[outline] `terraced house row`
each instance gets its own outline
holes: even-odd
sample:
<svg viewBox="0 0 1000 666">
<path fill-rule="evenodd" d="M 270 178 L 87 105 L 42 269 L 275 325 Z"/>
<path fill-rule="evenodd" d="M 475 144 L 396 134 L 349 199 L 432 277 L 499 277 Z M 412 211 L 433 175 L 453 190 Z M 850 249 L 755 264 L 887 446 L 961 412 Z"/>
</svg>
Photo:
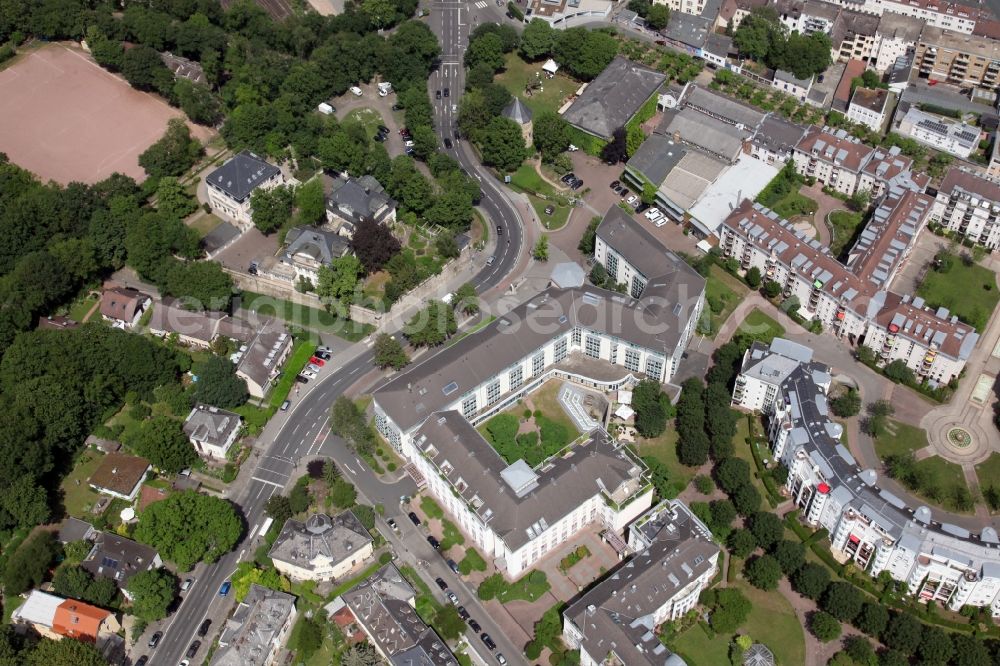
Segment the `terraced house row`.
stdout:
<svg viewBox="0 0 1000 666">
<path fill-rule="evenodd" d="M 765 414 L 769 441 L 776 460 L 780 460 L 790 471 L 785 487 L 807 525 L 828 529 L 833 554 L 841 561 L 851 561 L 874 577 L 885 570 L 894 580 L 904 582 L 909 593 L 923 602 L 934 601 L 956 611 L 965 605 L 990 608 L 994 617 L 1000 616 L 1000 539 L 995 529 L 986 526 L 978 535 L 950 522 L 949 514 L 923 506 L 912 506 L 879 485 L 877 471 L 861 468 L 841 440 L 842 426 L 831 419 L 826 396 L 832 382 L 830 368 L 812 360 L 812 349 L 777 337 L 769 346 L 757 342 L 746 352 L 731 400 L 736 407 Z"/>
</svg>

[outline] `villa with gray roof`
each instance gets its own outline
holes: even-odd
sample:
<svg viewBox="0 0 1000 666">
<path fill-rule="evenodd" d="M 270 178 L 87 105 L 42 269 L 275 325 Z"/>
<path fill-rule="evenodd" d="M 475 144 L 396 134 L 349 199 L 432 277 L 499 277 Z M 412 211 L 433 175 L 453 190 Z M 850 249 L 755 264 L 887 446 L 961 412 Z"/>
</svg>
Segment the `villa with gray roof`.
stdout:
<svg viewBox="0 0 1000 666">
<path fill-rule="evenodd" d="M 299 581 L 325 581 L 341 579 L 372 556 L 374 542 L 368 531 L 352 511 L 348 510 L 334 517 L 323 514 L 311 514 L 304 522 L 293 519 L 287 520 L 268 554 L 278 571 L 292 580 Z"/>
<path fill-rule="evenodd" d="M 252 152 L 244 151 L 237 154 L 207 176 L 205 180 L 210 205 L 215 212 L 235 221 L 242 230 L 248 229 L 253 225 L 250 201 L 252 193 L 259 188 L 270 189 L 286 182 L 280 170 Z"/>
<path fill-rule="evenodd" d="M 243 601 L 239 603 L 227 621 L 218 641 L 218 649 L 213 656 L 209 666 L 271 666 L 289 633 L 297 616 L 296 597 L 287 593 L 266 588 L 253 583 Z"/>
<path fill-rule="evenodd" d="M 899 497 L 878 486 L 878 473 L 873 469 L 862 469 L 842 441 L 843 427 L 831 419 L 827 395 L 832 380 L 830 368 L 812 360 L 812 349 L 778 338 L 768 346 L 757 341 L 745 354 L 741 372 L 734 385 L 733 404 L 749 404 L 747 393 L 761 373 L 778 372 L 771 384 L 778 389 L 769 393 L 760 409 L 767 419 L 767 431 L 773 454 L 789 471 L 785 487 L 807 525 L 828 529 L 833 554 L 875 577 L 885 570 L 893 579 L 907 584 L 906 590 L 922 602 L 932 601 L 955 611 L 966 605 L 989 608 L 994 617 L 1000 617 L 1000 540 L 994 527 L 985 527 L 978 535 L 951 523 L 949 514 L 924 506 L 910 506 Z"/>
<path fill-rule="evenodd" d="M 343 601 L 380 656 L 393 666 L 459 666 L 459 663 L 443 639 L 420 619 L 415 608 L 416 593 L 393 563 L 386 565 L 343 595 Z"/>
<path fill-rule="evenodd" d="M 365 175 L 358 178 L 338 176 L 330 181 L 326 188 L 328 190 L 326 207 L 327 221 L 342 235 L 350 238 L 357 224 L 364 220 L 389 223 L 395 220 L 396 203 L 386 192 L 383 186 L 372 175 Z"/>
<path fill-rule="evenodd" d="M 581 596 L 563 612 L 563 639 L 572 649 L 579 648 L 581 666 L 596 666 L 612 663 L 633 666 L 684 666 L 686 662 L 663 645 L 656 634 L 656 628 L 664 622 L 678 619 L 694 608 L 702 591 L 708 587 L 718 568 L 719 547 L 714 543 L 707 527 L 679 500 L 666 500 L 636 520 L 629 528 L 629 544 L 636 554 L 612 571 L 599 583 Z"/>
<path fill-rule="evenodd" d="M 233 412 L 209 405 L 198 403 L 193 408 L 184 423 L 183 428 L 185 434 L 200 455 L 220 460 L 226 460 L 227 454 L 233 443 L 238 439 L 242 426 L 242 421 L 239 415 Z"/>
<path fill-rule="evenodd" d="M 310 226 L 299 226 L 289 230 L 285 238 L 286 246 L 273 258 L 268 258 L 260 264 L 258 270 L 265 275 L 291 282 L 296 282 L 301 279 L 307 279 L 314 285 L 318 283 L 319 270 L 323 266 L 329 266 L 333 261 L 350 253 L 349 239 L 343 235 L 325 228 Z"/>
<path fill-rule="evenodd" d="M 607 141 L 611 140 L 615 131 L 624 126 L 659 89 L 667 79 L 665 74 L 633 62 L 622 56 L 617 56 L 598 77 L 588 84 L 584 91 L 563 114 L 563 118 L 572 126 L 586 133 Z"/>
</svg>

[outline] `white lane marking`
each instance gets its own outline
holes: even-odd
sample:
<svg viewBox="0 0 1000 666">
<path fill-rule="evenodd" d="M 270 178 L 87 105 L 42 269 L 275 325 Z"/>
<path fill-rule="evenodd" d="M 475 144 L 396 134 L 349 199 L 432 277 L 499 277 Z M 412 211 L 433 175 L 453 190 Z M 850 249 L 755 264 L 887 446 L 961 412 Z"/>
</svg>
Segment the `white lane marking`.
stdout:
<svg viewBox="0 0 1000 666">
<path fill-rule="evenodd" d="M 484 0 L 479 0 L 481 1 L 475 3 L 475 7 L 482 9 L 486 8 L 489 4 Z"/>
<path fill-rule="evenodd" d="M 357 373 L 360 369 L 361 368 L 356 368 L 350 372 L 349 375 L 353 375 Z"/>
<path fill-rule="evenodd" d="M 352 474 L 352 475 L 356 475 L 356 472 L 346 463 L 342 463 L 342 466 L 348 470 L 348 472 Z"/>
<path fill-rule="evenodd" d="M 281 484 L 254 476 L 253 475 L 252 480 L 253 480 L 279 488 L 285 487 Z"/>
<path fill-rule="evenodd" d="M 359 469 L 363 469 L 363 464 L 361 460 L 356 457 L 355 459 L 359 467 Z"/>
<path fill-rule="evenodd" d="M 256 534 L 260 526 L 260 524 L 255 524 L 248 536 L 248 540 L 252 540 Z"/>
</svg>

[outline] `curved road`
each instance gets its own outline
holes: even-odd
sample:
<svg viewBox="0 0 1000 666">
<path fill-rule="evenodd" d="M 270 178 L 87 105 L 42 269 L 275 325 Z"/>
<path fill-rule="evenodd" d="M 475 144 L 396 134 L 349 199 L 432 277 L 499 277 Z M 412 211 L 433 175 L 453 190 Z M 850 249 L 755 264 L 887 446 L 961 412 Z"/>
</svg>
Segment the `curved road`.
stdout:
<svg viewBox="0 0 1000 666">
<path fill-rule="evenodd" d="M 213 619 L 213 628 L 191 662 L 198 665 L 206 658 L 208 646 L 229 611 L 232 600 L 217 596 L 221 584 L 230 577 L 239 562 L 250 559 L 261 542 L 259 533 L 267 500 L 303 472 L 298 463 L 321 456 L 335 459 L 366 501 L 385 505 L 387 518 L 395 515 L 404 535 L 385 534 L 397 550 L 426 563 L 426 577 L 444 577 L 512 663 L 520 663 L 520 647 L 512 644 L 479 605 L 474 595 L 433 552 L 399 507 L 399 496 L 412 494 L 415 488 L 409 478 L 392 485 L 380 483 L 363 463 L 355 457 L 340 438 L 330 437 L 326 424 L 329 407 L 356 380 L 374 369 L 372 350 L 359 344 L 350 348 L 356 355 L 341 367 L 316 380 L 287 413 L 278 413 L 263 433 L 261 440 L 273 437 L 265 452 L 255 451 L 252 473 L 242 489 L 230 498 L 240 507 L 247 524 L 247 536 L 240 545 L 213 565 L 200 565 L 191 573 L 197 582 L 183 595 L 180 606 L 163 627 L 164 637 L 157 650 L 150 651 L 140 642 L 134 656 L 149 653 L 151 666 L 171 666 L 181 662 L 204 618 Z M 479 165 L 464 141 L 456 140 L 458 96 L 463 89 L 464 72 L 461 64 L 470 25 L 480 19 L 469 14 L 485 8 L 457 2 L 434 2 L 430 24 L 444 46 L 441 65 L 428 81 L 432 91 L 449 87 L 450 96 L 439 100 L 431 93 L 438 133 L 454 141 L 452 149 L 444 151 L 456 158 L 464 170 L 479 181 L 483 192 L 479 207 L 485 213 L 497 241 L 494 261 L 478 273 L 472 282 L 480 293 L 498 285 L 516 266 L 523 236 L 520 217 L 495 177 Z M 483 650 L 477 639 L 469 639 L 475 649 Z"/>
</svg>

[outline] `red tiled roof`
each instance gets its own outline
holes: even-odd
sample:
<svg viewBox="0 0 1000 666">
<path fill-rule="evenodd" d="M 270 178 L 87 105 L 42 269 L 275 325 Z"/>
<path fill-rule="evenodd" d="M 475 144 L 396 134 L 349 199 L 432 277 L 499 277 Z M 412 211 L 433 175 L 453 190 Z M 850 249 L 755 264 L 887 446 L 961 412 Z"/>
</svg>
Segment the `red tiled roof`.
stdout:
<svg viewBox="0 0 1000 666">
<path fill-rule="evenodd" d="M 853 78 L 861 76 L 866 69 L 866 65 L 862 60 L 852 59 L 847 63 L 842 76 L 835 92 L 834 98 L 843 102 L 846 104 L 850 102 L 851 96 L 851 82 Z"/>
<path fill-rule="evenodd" d="M 100 608 L 72 599 L 67 599 L 57 607 L 53 621 L 52 629 L 54 633 L 79 640 L 91 642 L 96 642 L 101 624 L 111 613 Z"/>
<path fill-rule="evenodd" d="M 841 138 L 824 131 L 820 127 L 812 126 L 799 142 L 795 149 L 808 154 L 813 154 L 816 159 L 848 169 L 854 173 L 858 173 L 874 151 L 874 149 L 848 136 Z M 842 159 L 838 157 L 843 149 L 846 154 Z"/>
</svg>

